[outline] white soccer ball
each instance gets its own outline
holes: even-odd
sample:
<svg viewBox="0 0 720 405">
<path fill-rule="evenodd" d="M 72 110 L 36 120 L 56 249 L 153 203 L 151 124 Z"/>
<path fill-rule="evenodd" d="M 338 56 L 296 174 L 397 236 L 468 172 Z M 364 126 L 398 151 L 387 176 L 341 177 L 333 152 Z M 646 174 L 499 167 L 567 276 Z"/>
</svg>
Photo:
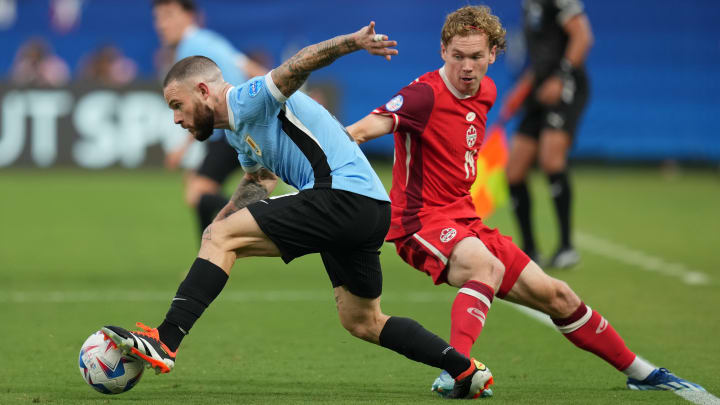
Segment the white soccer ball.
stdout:
<svg viewBox="0 0 720 405">
<path fill-rule="evenodd" d="M 106 337 L 101 331 L 97 331 L 88 337 L 82 346 L 79 355 L 79 370 L 86 383 L 99 392 L 106 394 L 118 394 L 132 389 L 139 382 L 144 370 L 144 361 L 123 354 L 113 341 Z"/>
</svg>

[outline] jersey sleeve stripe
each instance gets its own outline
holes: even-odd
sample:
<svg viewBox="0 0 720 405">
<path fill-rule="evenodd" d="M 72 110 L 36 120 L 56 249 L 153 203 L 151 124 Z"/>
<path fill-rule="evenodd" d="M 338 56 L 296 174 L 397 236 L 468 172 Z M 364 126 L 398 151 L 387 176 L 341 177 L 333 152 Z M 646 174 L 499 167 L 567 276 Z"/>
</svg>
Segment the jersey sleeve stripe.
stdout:
<svg viewBox="0 0 720 405">
<path fill-rule="evenodd" d="M 253 166 L 248 167 L 244 166 L 242 166 L 243 170 L 247 173 L 254 173 L 261 169 L 262 167 L 262 165 L 258 163 Z"/>
<path fill-rule="evenodd" d="M 406 162 L 405 160 L 406 177 L 405 186 L 407 187 L 410 177 L 411 152 L 412 145 L 410 133 L 405 133 L 406 138 L 405 141 L 405 146 Z"/>
<path fill-rule="evenodd" d="M 274 98 L 280 103 L 285 103 L 287 98 L 278 88 L 274 82 L 271 75 L 272 71 L 265 74 L 265 82 L 267 87 Z"/>
<path fill-rule="evenodd" d="M 399 118 L 397 114 L 393 113 L 386 112 L 378 109 L 374 109 L 371 113 L 385 116 L 389 116 L 391 115 L 394 120 L 394 124 L 391 133 L 397 132 L 397 128 L 399 124 Z"/>
</svg>

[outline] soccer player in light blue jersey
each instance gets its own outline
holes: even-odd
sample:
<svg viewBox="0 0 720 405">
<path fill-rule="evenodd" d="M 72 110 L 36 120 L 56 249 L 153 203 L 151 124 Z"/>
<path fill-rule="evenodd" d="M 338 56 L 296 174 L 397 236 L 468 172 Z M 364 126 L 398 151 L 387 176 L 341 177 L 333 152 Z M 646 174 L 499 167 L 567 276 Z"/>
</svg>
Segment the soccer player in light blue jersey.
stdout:
<svg viewBox="0 0 720 405">
<path fill-rule="evenodd" d="M 328 65 L 341 56 L 362 49 L 390 60 L 396 43 L 375 32 L 373 22 L 355 33 L 339 36 L 304 49 L 265 76 L 256 77 L 239 86 L 226 83 L 217 65 L 207 57 L 195 56 L 181 60 L 169 71 L 164 83 L 164 94 L 176 122 L 191 132 L 199 140 L 209 139 L 215 127 L 224 129 L 246 172 L 234 195 L 203 234 L 200 250 L 185 279 L 180 285 L 162 324 L 154 329 L 138 323 L 143 330 L 131 332 L 116 326 L 103 327 L 103 332 L 125 351 L 143 359 L 161 373 L 173 369 L 180 342 L 208 306 L 221 293 L 236 259 L 249 256 L 280 256 L 286 263 L 308 253 L 320 253 L 332 285 L 341 324 L 354 336 L 390 349 L 416 361 L 447 370 L 456 381 L 450 398 L 470 398 L 479 396 L 492 382 L 492 375 L 484 365 L 459 353 L 446 342 L 411 319 L 385 315 L 379 306 L 382 284 L 379 251 L 390 224 L 390 203 L 383 186 L 357 145 L 330 113 L 304 94 L 296 92 L 312 71 Z M 278 177 L 299 189 L 295 194 L 269 198 Z"/>
<path fill-rule="evenodd" d="M 163 45 L 173 49 L 176 62 L 186 57 L 197 55 L 205 56 L 216 62 L 228 82 L 238 86 L 243 83 L 250 77 L 265 74 L 266 69 L 251 60 L 238 50 L 226 39 L 217 33 L 198 26 L 196 3 L 192 0 L 153 0 L 153 9 L 154 25 Z M 229 201 L 221 192 L 222 185 L 229 175 L 240 168 L 233 148 L 225 141 L 223 131 L 218 129 L 207 144 L 205 156 L 201 164 L 186 177 L 185 190 L 185 202 L 196 211 L 200 231 L 198 235 L 210 224 L 217 213 Z M 166 166 L 171 169 L 179 167 L 181 160 L 195 139 L 189 134 L 184 143 L 166 156 Z"/>
</svg>

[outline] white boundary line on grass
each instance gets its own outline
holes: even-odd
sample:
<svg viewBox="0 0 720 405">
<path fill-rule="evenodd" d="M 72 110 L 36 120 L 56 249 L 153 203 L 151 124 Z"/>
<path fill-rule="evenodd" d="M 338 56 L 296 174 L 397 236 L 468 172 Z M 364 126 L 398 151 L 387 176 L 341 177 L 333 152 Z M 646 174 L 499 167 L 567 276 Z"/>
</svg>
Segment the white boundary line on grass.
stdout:
<svg viewBox="0 0 720 405">
<path fill-rule="evenodd" d="M 710 283 L 709 277 L 704 273 L 688 267 L 684 264 L 668 262 L 663 259 L 584 232 L 576 232 L 576 239 L 583 250 L 611 259 L 616 260 L 639 269 L 681 279 L 685 283 L 691 285 L 705 285 Z M 103 292 L 91 291 L 12 292 L 0 291 L 0 302 L 23 303 L 68 303 L 95 302 L 109 299 L 140 302 L 167 301 L 171 292 L 153 292 L 107 291 Z M 226 292 L 221 299 L 233 302 L 241 302 L 264 301 L 269 302 L 332 301 L 331 294 L 328 290 L 305 291 L 264 291 Z M 444 291 L 439 293 L 431 292 L 391 293 L 382 298 L 393 301 L 398 299 L 408 302 L 448 302 L 450 296 Z M 677 395 L 688 401 L 698 405 L 720 405 L 720 399 L 708 392 L 686 391 L 672 391 Z M 556 330 L 555 326 L 547 315 L 535 310 L 506 301 L 501 301 L 541 323 Z"/>
<path fill-rule="evenodd" d="M 100 302 L 110 300 L 116 300 L 134 302 L 167 302 L 172 295 L 172 291 L 144 291 L 140 292 L 124 291 L 24 291 L 0 291 L 0 303 L 29 304 L 35 303 L 44 304 Z M 235 302 L 319 302 L 323 301 L 332 302 L 332 294 L 330 290 L 288 290 L 284 291 L 224 291 L 221 300 Z M 433 302 L 442 302 L 449 303 L 453 296 L 446 291 L 424 292 L 390 293 L 383 300 L 424 303 Z M 720 405 L 720 399 L 707 392 L 685 391 L 672 391 L 677 395 L 697 405 Z M 502 300 L 498 301 L 505 303 L 541 323 L 551 328 L 556 329 L 549 317 L 541 312 Z"/>
<path fill-rule="evenodd" d="M 708 392 L 693 391 L 687 390 L 683 390 L 679 391 L 671 391 L 675 394 L 690 402 L 699 405 L 720 405 L 720 398 L 715 397 L 714 395 Z M 548 315 L 533 309 L 506 301 L 500 301 L 508 304 L 515 309 L 543 324 L 557 331 L 555 326 Z"/>
<path fill-rule="evenodd" d="M 142 291 L 108 290 L 104 291 L 90 290 L 60 291 L 6 291 L 0 290 L 0 303 L 30 304 L 106 302 L 113 301 L 136 302 L 169 302 L 174 295 L 173 291 Z M 220 297 L 221 301 L 236 302 L 326 302 L 333 303 L 333 291 L 329 288 L 325 290 L 275 290 L 253 291 L 224 291 Z M 451 303 L 454 295 L 447 289 L 442 291 L 438 290 L 434 291 L 420 292 L 389 293 L 383 296 L 383 301 L 398 301 L 418 303 L 425 303 L 440 302 Z"/>
<path fill-rule="evenodd" d="M 659 257 L 610 241 L 604 239 L 584 232 L 576 232 L 575 237 L 581 249 L 597 255 L 616 260 L 642 270 L 653 272 L 681 279 L 685 284 L 692 285 L 706 285 L 710 283 L 710 279 L 708 275 L 698 270 L 690 268 L 684 264 L 669 262 Z"/>
</svg>

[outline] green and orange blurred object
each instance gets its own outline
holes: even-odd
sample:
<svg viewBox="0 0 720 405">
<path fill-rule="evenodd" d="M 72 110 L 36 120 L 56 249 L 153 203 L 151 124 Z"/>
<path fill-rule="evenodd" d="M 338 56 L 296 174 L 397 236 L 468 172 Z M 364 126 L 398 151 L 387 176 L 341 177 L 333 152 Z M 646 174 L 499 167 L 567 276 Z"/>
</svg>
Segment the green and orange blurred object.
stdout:
<svg viewBox="0 0 720 405">
<path fill-rule="evenodd" d="M 503 126 L 496 124 L 490 127 L 479 153 L 477 160 L 477 177 L 470 190 L 476 212 L 480 218 L 487 218 L 498 208 L 503 206 L 508 200 L 509 196 L 505 170 L 508 158 L 508 149 L 506 135 Z"/>
</svg>

